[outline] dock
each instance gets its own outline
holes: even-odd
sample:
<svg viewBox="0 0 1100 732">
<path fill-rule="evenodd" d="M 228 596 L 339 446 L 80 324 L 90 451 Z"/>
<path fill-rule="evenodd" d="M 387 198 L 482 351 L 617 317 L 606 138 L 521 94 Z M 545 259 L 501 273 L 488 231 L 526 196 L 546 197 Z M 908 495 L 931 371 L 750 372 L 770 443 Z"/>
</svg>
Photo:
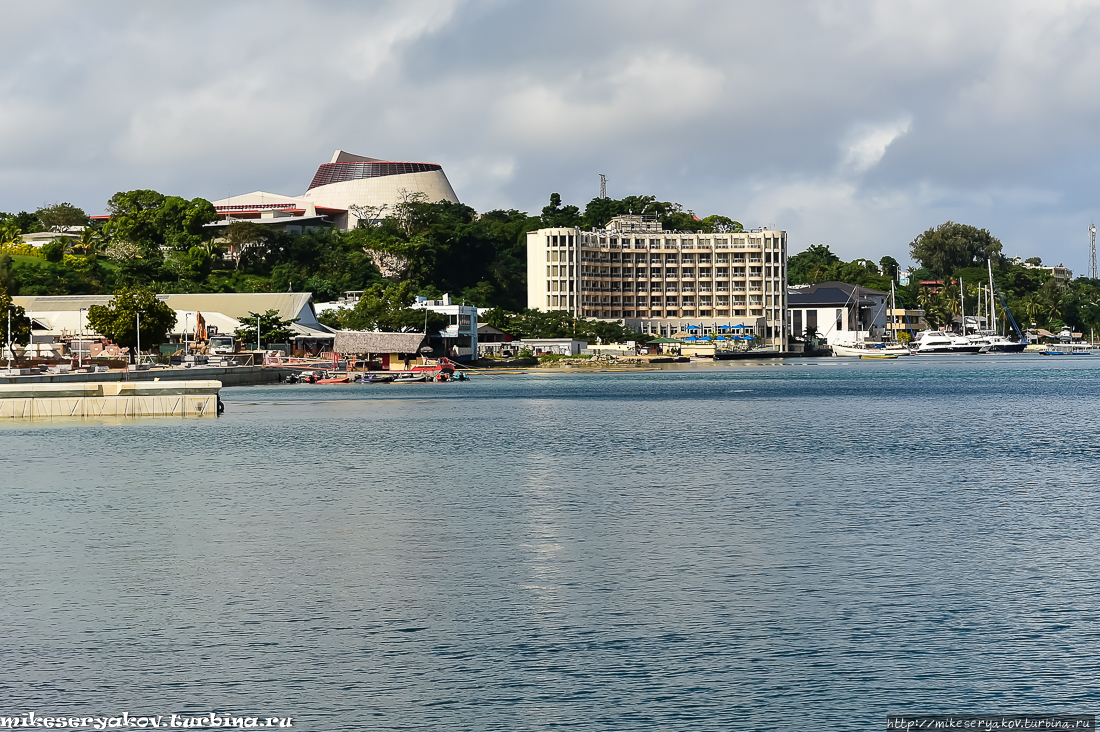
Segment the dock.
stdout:
<svg viewBox="0 0 1100 732">
<path fill-rule="evenodd" d="M 91 382 L 0 384 L 0 420 L 75 418 L 157 417 L 217 417 L 221 382 L 216 380 L 173 380 L 169 381 Z"/>
<path fill-rule="evenodd" d="M 184 381 L 217 380 L 224 386 L 242 386 L 280 383 L 294 369 L 269 366 L 236 366 L 214 367 L 201 366 L 191 368 L 175 367 L 154 367 L 149 369 L 133 370 L 112 369 L 108 371 L 90 372 L 75 370 L 65 373 L 41 372 L 37 370 L 22 369 L 30 373 L 9 376 L 6 370 L 0 369 L 0 384 L 68 384 L 85 382 L 92 383 L 162 381 Z"/>
</svg>

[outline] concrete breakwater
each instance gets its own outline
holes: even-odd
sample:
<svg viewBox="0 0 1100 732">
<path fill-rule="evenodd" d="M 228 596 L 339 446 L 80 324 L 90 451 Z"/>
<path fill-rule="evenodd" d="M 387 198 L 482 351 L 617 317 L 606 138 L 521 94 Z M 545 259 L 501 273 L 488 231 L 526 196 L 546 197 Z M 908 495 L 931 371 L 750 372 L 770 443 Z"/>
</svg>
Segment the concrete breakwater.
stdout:
<svg viewBox="0 0 1100 732">
<path fill-rule="evenodd" d="M 0 384 L 0 419 L 100 418 L 105 417 L 217 417 L 218 395 L 223 383 L 215 380 L 181 381 L 99 382 Z"/>
<path fill-rule="evenodd" d="M 224 386 L 242 386 L 278 383 L 294 370 L 285 368 L 257 366 L 230 366 L 225 367 L 167 368 L 153 368 L 148 370 L 134 371 L 115 370 L 102 372 L 43 373 L 26 375 L 4 375 L 0 370 L 0 384 L 59 384 L 125 382 L 218 380 Z"/>
</svg>

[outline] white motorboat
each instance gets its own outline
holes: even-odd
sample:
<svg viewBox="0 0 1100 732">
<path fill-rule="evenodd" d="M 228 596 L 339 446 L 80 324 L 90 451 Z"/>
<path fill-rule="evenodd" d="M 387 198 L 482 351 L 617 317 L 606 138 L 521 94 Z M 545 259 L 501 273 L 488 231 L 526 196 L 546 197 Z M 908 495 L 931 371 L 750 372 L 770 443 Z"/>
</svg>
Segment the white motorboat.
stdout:
<svg viewBox="0 0 1100 732">
<path fill-rule="evenodd" d="M 1015 342 L 1006 337 L 998 335 L 987 336 L 987 344 L 981 348 L 979 352 L 983 354 L 1018 353 L 1022 353 L 1027 345 L 1026 341 Z"/>
<path fill-rule="evenodd" d="M 922 331 L 919 335 L 913 353 L 920 355 L 971 353 L 976 355 L 984 344 L 973 342 L 968 338 L 951 334 L 936 330 L 937 331 Z"/>
</svg>

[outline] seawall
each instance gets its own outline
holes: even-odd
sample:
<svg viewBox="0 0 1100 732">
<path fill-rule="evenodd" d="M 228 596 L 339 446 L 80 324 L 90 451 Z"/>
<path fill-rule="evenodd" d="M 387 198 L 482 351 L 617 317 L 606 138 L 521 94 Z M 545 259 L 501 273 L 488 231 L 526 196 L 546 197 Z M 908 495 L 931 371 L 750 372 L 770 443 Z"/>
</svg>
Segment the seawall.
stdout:
<svg viewBox="0 0 1100 732">
<path fill-rule="evenodd" d="M 222 386 L 221 382 L 214 380 L 172 380 L 164 381 L 33 383 L 0 385 L 0 419 L 139 417 L 218 417 L 218 394 Z"/>
<path fill-rule="evenodd" d="M 294 370 L 276 367 L 252 366 L 231 366 L 226 367 L 158 368 L 142 371 L 112 371 L 96 373 L 76 372 L 65 374 L 54 374 L 50 373 L 15 376 L 0 375 L 0 384 L 51 384 L 180 381 L 217 380 L 224 386 L 239 386 L 277 383 Z"/>
</svg>

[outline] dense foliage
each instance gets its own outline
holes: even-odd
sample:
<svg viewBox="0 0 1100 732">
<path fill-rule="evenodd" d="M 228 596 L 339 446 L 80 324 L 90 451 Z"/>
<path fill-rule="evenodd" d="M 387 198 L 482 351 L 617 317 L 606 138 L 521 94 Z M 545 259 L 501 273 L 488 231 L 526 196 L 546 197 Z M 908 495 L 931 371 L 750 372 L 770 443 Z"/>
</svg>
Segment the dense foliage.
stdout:
<svg viewBox="0 0 1100 732">
<path fill-rule="evenodd" d="M 133 347 L 137 345 L 139 316 L 141 342 L 145 347 L 165 342 L 168 334 L 176 323 L 176 312 L 165 303 L 157 299 L 154 291 L 138 288 L 121 288 L 106 306 L 93 305 L 88 308 L 87 321 L 90 329 L 108 338 L 119 345 Z"/>
<path fill-rule="evenodd" d="M 285 320 L 280 317 L 278 310 L 271 309 L 262 314 L 250 311 L 247 317 L 243 319 L 233 335 L 247 347 L 251 347 L 250 344 L 255 344 L 262 348 L 262 344 L 279 343 L 287 343 L 295 333 L 291 327 L 298 319 Z M 257 323 L 260 328 L 260 343 L 257 345 Z"/>
<path fill-rule="evenodd" d="M 640 333 L 624 328 L 621 322 L 574 318 L 569 312 L 561 311 L 545 312 L 527 309 L 517 314 L 495 308 L 484 317 L 483 321 L 519 338 L 557 338 L 572 337 L 596 343 L 598 339 L 604 343 L 614 343 L 632 340 L 644 343 L 656 337 Z"/>
<path fill-rule="evenodd" d="M 420 332 L 435 333 L 449 324 L 449 316 L 427 310 L 410 308 L 418 295 L 411 282 L 396 283 L 376 283 L 366 290 L 353 308 L 343 308 L 328 312 L 321 316 L 320 322 L 331 327 L 349 330 L 374 330 L 388 332 Z"/>
<path fill-rule="evenodd" d="M 9 314 L 10 316 L 10 343 L 25 345 L 30 342 L 31 324 L 24 308 L 13 304 L 12 299 L 7 290 L 0 283 L 0 343 L 5 349 L 9 343 Z"/>
<path fill-rule="evenodd" d="M 979 290 L 988 286 L 990 264 L 997 290 L 1003 295 L 1010 311 L 1021 327 L 1037 326 L 1056 333 L 1064 327 L 1083 333 L 1100 328 L 1100 281 L 1080 277 L 1074 280 L 1058 281 L 1048 270 L 1036 268 L 1042 265 L 1041 257 L 1029 257 L 1022 266 L 1003 258 L 1001 242 L 986 230 L 950 221 L 922 232 L 910 245 L 911 255 L 920 266 L 912 271 L 908 285 L 896 287 L 898 307 L 921 308 L 930 327 L 949 326 L 961 311 L 960 281 L 967 314 L 976 314 L 981 299 L 984 313 L 986 296 Z M 888 292 L 899 271 L 898 262 L 890 256 L 882 257 L 877 266 L 864 258 L 845 263 L 824 245 L 814 245 L 788 259 L 789 284 L 809 284 L 828 281 L 842 281 Z M 1005 309 L 998 299 L 996 306 L 997 321 L 1005 323 Z"/>
</svg>

